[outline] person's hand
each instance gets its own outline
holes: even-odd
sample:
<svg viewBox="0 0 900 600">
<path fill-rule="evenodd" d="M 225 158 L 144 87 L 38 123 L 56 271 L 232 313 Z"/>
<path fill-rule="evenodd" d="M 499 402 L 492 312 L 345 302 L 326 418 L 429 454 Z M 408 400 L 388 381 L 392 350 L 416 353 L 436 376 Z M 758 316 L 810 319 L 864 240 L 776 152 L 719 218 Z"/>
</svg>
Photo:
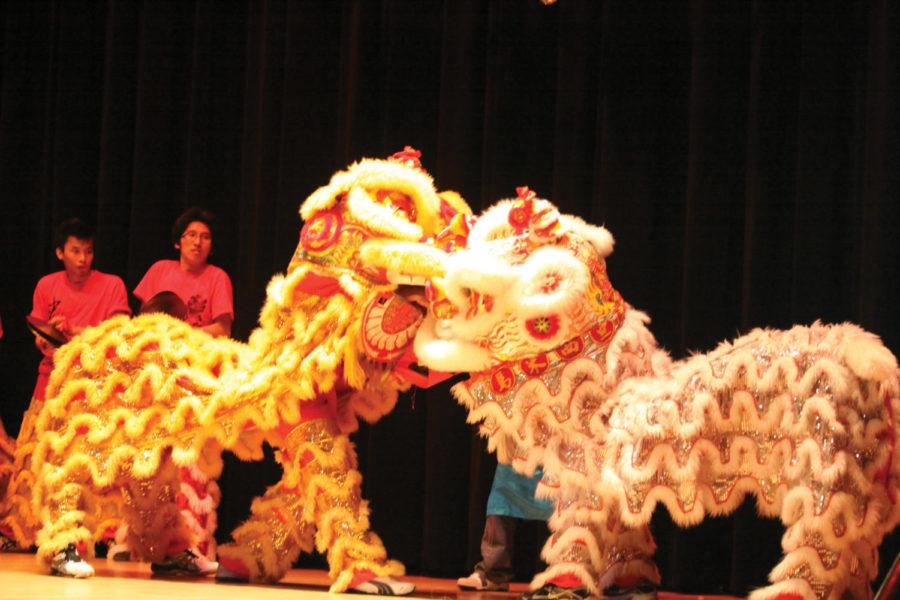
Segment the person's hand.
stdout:
<svg viewBox="0 0 900 600">
<path fill-rule="evenodd" d="M 46 340 L 42 337 L 35 335 L 35 344 L 38 349 L 47 357 L 52 357 L 55 352 L 56 347 L 51 344 Z"/>
<path fill-rule="evenodd" d="M 67 339 L 72 337 L 73 333 L 74 333 L 65 316 L 66 315 L 58 314 L 53 316 L 49 319 L 48 324 L 55 328 L 64 335 Z"/>
</svg>

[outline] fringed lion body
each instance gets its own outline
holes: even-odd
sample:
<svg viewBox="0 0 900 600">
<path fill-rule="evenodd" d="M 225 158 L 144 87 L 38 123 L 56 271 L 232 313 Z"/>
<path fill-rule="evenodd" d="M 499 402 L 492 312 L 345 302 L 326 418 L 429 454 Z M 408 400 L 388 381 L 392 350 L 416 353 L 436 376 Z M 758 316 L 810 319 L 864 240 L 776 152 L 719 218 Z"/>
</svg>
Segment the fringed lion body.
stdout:
<svg viewBox="0 0 900 600">
<path fill-rule="evenodd" d="M 877 574 L 878 545 L 900 520 L 896 413 L 900 408 L 896 362 L 876 338 L 852 325 L 817 325 L 784 331 L 755 331 L 706 355 L 698 355 L 651 376 L 633 376 L 618 356 L 595 362 L 585 357 L 561 367 L 556 394 L 539 378 L 526 380 L 508 406 L 477 398 L 472 380 L 456 388 L 457 397 L 470 411 L 470 420 L 485 422 L 483 430 L 500 458 L 526 474 L 542 464 L 544 473 L 536 495 L 555 499 L 558 509 L 550 521 L 554 533 L 543 551 L 550 568 L 535 580 L 537 587 L 563 573 L 577 573 L 595 594 L 624 574 L 659 580 L 652 558 L 654 546 L 646 528 L 657 504 L 662 503 L 680 526 L 696 525 L 705 517 L 731 514 L 749 494 L 755 496 L 760 514 L 781 519 L 788 529 L 782 542 L 787 556 L 772 573 L 773 584 L 751 596 L 761 599 L 792 593 L 811 599 L 840 598 L 845 591 L 855 598 L 867 598 L 870 582 Z M 634 335 L 625 326 L 611 341 L 611 348 Z M 624 376 L 611 388 L 608 375 L 617 372 Z"/>
<path fill-rule="evenodd" d="M 368 505 L 361 498 L 355 452 L 346 435 L 357 428 L 357 417 L 373 422 L 394 408 L 398 391 L 410 385 L 391 372 L 422 316 L 392 292 L 396 287 L 381 269 L 370 268 L 360 260 L 360 249 L 366 242 L 389 248 L 391 243 L 417 241 L 466 205 L 460 198 L 439 197 L 413 151 L 407 151 L 385 161 L 366 159 L 335 175 L 330 183 L 313 193 L 300 209 L 306 223 L 286 274 L 270 281 L 258 328 L 246 344 L 211 336 L 169 316 L 160 314 L 113 318 L 77 336 L 57 352 L 45 403 L 36 418 L 25 471 L 28 481 L 5 500 L 7 508 L 24 497 L 31 501 L 13 516 L 24 525 L 22 537 L 37 533 L 39 559 L 48 564 L 52 555 L 68 545 L 97 539 L 107 524 L 126 521 L 133 554 L 156 561 L 189 532 L 175 500 L 190 503 L 191 495 L 183 492 L 178 469 L 191 469 L 192 480 L 216 479 L 222 467 L 221 452 L 228 449 L 247 461 L 261 458 L 263 442 L 281 449 L 276 455 L 284 470 L 284 478 L 253 503 L 250 520 L 234 532 L 235 543 L 219 547 L 220 560 L 249 580 L 279 580 L 302 550 L 327 552 L 334 591 L 343 591 L 359 571 L 384 576 L 403 574 L 402 564 L 388 560 L 381 541 L 369 530 Z"/>
<path fill-rule="evenodd" d="M 624 576 L 660 582 L 652 556 L 656 548 L 647 526 L 656 504 L 663 504 L 680 526 L 694 525 L 706 516 L 732 513 L 749 493 L 755 496 L 761 515 L 780 518 L 788 529 L 782 541 L 786 557 L 770 574 L 772 585 L 752 593 L 753 600 L 766 600 L 795 594 L 807 600 L 870 599 L 869 583 L 877 574 L 877 547 L 900 520 L 900 458 L 897 447 L 900 376 L 895 358 L 877 337 L 853 325 L 796 327 L 788 331 L 756 330 L 707 354 L 672 363 L 646 327 L 649 318 L 624 304 L 606 280 L 603 259 L 613 248 L 609 232 L 557 214 L 551 205 L 520 190 L 520 199 L 494 207 L 473 226 L 466 249 L 449 258 L 431 314 L 417 334 L 416 352 L 429 367 L 475 372 L 453 390 L 500 461 L 529 476 L 540 465 L 544 471 L 535 495 L 556 501 L 543 556 L 550 566 L 531 583 L 534 588 L 573 574 L 595 596 Z M 596 315 L 584 328 L 582 314 Z M 584 241 L 590 239 L 594 252 L 586 252 Z"/>
</svg>

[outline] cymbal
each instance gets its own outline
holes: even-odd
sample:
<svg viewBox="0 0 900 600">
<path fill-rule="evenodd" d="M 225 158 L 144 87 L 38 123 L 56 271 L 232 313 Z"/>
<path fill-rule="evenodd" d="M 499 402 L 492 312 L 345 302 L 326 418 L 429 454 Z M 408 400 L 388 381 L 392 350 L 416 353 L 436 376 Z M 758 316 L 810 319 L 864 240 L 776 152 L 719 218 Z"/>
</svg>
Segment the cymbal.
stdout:
<svg viewBox="0 0 900 600">
<path fill-rule="evenodd" d="M 53 326 L 46 322 L 29 315 L 25 317 L 26 324 L 31 332 L 39 336 L 55 347 L 59 347 L 63 345 L 68 341 L 65 335 Z"/>
<path fill-rule="evenodd" d="M 141 314 L 160 312 L 170 315 L 182 320 L 185 320 L 188 314 L 188 309 L 186 305 L 176 293 L 171 291 L 163 291 L 156 294 L 143 303 L 139 312 Z"/>
</svg>

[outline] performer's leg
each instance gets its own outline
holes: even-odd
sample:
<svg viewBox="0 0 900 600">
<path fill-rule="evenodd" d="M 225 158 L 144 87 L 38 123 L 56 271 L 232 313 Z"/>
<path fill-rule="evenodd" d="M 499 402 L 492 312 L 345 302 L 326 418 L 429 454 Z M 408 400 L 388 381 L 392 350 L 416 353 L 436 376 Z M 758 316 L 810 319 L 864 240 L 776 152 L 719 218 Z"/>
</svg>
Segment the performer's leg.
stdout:
<svg viewBox="0 0 900 600">
<path fill-rule="evenodd" d="M 462 589 L 484 591 L 500 591 L 507 590 L 513 577 L 512 557 L 517 523 L 517 519 L 509 516 L 488 514 L 486 520 L 480 547 L 482 560 L 476 566 L 472 575 L 458 579 L 457 584 Z"/>
<path fill-rule="evenodd" d="M 182 519 L 190 533 L 189 548 L 196 553 L 198 561 L 202 561 L 205 572 L 215 572 L 216 564 L 208 559 L 215 557 L 216 549 L 214 535 L 216 524 L 216 509 L 219 503 L 220 493 L 216 482 L 201 471 L 195 466 L 178 468 L 179 485 L 175 500 L 182 514 Z M 108 518 L 101 521 L 98 526 L 101 533 L 100 541 L 108 544 L 107 560 L 112 561 L 127 561 L 131 559 L 131 551 L 128 541 L 130 530 L 128 524 L 121 515 L 110 514 Z"/>
<path fill-rule="evenodd" d="M 812 500 L 786 507 L 781 515 L 790 514 L 796 519 L 788 527 L 782 539 L 784 558 L 770 573 L 769 578 L 772 584 L 750 593 L 750 600 L 769 600 L 791 598 L 801 598 L 805 600 L 840 600 L 846 598 L 865 600 L 872 599 L 870 581 L 878 575 L 878 547 L 884 532 L 876 523 L 878 510 L 868 509 L 865 520 L 859 523 L 852 509 L 843 514 L 834 509 L 825 514 L 816 515 Z M 832 498 L 830 504 L 835 507 L 857 505 L 857 500 L 848 494 L 840 493 Z"/>
<path fill-rule="evenodd" d="M 232 532 L 233 542 L 219 546 L 219 571 L 217 578 L 255 581 L 274 582 L 282 578 L 302 550 L 309 552 L 313 549 L 314 527 L 302 519 L 304 499 L 299 487 L 287 487 L 284 476 L 280 482 L 268 488 L 263 496 L 253 500 L 249 519 Z"/>
<path fill-rule="evenodd" d="M 356 455 L 349 440 L 330 419 L 316 419 L 300 423 L 287 435 L 279 458 L 285 471 L 280 483 L 269 489 L 264 497 L 255 501 L 250 519 L 233 532 L 235 543 L 220 547 L 220 563 L 227 571 L 252 580 L 274 581 L 281 578 L 302 549 L 311 550 L 312 545 L 327 556 L 332 591 L 339 592 L 351 588 L 372 593 L 408 594 L 415 586 L 397 581 L 370 583 L 373 579 L 404 574 L 404 568 L 398 561 L 387 560 L 385 548 L 378 536 L 369 530 L 368 505 L 360 496 L 361 475 L 356 469 Z"/>
<path fill-rule="evenodd" d="M 570 497 L 556 497 L 556 509 L 548 522 L 550 534 L 540 554 L 549 567 L 541 573 L 537 574 L 530 584 L 531 590 L 526 596 L 539 600 L 544 597 L 544 592 L 560 587 L 579 591 L 579 595 L 585 596 L 589 593 L 599 594 L 599 589 L 596 585 L 597 571 L 594 558 L 599 556 L 599 543 L 592 528 L 590 510 L 600 507 L 587 507 L 578 496 Z"/>
<path fill-rule="evenodd" d="M 93 575 L 93 568 L 82 559 L 91 557 L 93 553 L 92 534 L 93 517 L 87 509 L 91 504 L 92 492 L 90 486 L 80 482 L 62 481 L 47 484 L 41 517 L 42 525 L 37 535 L 38 559 L 48 566 L 51 574 L 75 577 L 88 577 Z"/>
<path fill-rule="evenodd" d="M 289 435 L 286 444 L 304 467 L 302 472 L 305 491 L 304 520 L 316 522 L 315 540 L 317 551 L 326 553 L 329 565 L 329 574 L 333 581 L 330 591 L 341 592 L 350 588 L 371 593 L 402 594 L 411 592 L 414 586 L 401 582 L 379 583 L 379 586 L 363 586 L 367 580 L 403 575 L 406 569 L 396 560 L 389 560 L 382 541 L 370 528 L 368 503 L 361 498 L 360 489 L 362 477 L 358 470 L 355 451 L 347 436 L 340 433 L 334 421 L 322 419 L 302 424 Z M 392 589 L 378 590 L 381 585 L 392 586 Z"/>
<path fill-rule="evenodd" d="M 128 525 L 128 535 L 127 542 L 134 557 L 157 564 L 165 562 L 172 557 L 182 555 L 190 546 L 190 533 L 185 524 L 177 503 L 177 494 L 179 490 L 178 467 L 167 457 L 162 460 L 159 468 L 152 479 L 137 480 L 129 478 L 120 482 L 122 498 L 122 513 L 124 520 Z M 195 572 L 187 569 L 180 569 L 179 573 L 190 573 Z"/>
<path fill-rule="evenodd" d="M 107 560 L 115 562 L 131 561 L 131 550 L 128 544 L 129 528 L 127 524 L 123 520 L 115 530 L 112 536 L 108 541 L 109 546 L 107 553 Z"/>
<path fill-rule="evenodd" d="M 656 545 L 648 526 L 644 526 L 633 528 L 625 527 L 618 518 L 609 517 L 606 524 L 597 523 L 590 525 L 600 543 L 599 547 L 601 554 L 598 560 L 594 558 L 594 568 L 598 574 L 597 587 L 602 590 L 605 597 L 627 597 L 648 599 L 654 598 L 661 579 L 658 569 L 653 559 L 656 549 Z"/>
<path fill-rule="evenodd" d="M 513 578 L 512 554 L 514 546 L 517 518 L 501 515 L 487 515 L 484 533 L 481 543 L 482 560 L 476 568 L 484 572 L 489 581 L 508 584 Z"/>
<path fill-rule="evenodd" d="M 2 421 L 0 421 L 0 500 L 5 496 L 8 483 L 13 472 L 14 455 L 16 446 L 15 441 L 8 436 L 3 425 Z"/>
<path fill-rule="evenodd" d="M 216 544 L 214 535 L 217 521 L 217 510 L 220 500 L 220 491 L 215 479 L 205 473 L 195 465 L 179 468 L 180 488 L 177 499 L 183 518 L 191 532 L 191 547 L 200 555 L 208 559 L 214 559 L 216 555 Z"/>
<path fill-rule="evenodd" d="M 590 595 L 622 596 L 627 592 L 634 597 L 653 598 L 659 581 L 659 573 L 652 559 L 656 546 L 647 527 L 629 528 L 623 525 L 616 515 L 603 510 L 599 504 L 591 504 L 584 500 L 564 502 L 550 521 L 551 535 L 544 547 L 542 554 L 549 568 L 535 577 L 531 585 L 533 591 L 525 595 L 532 600 L 538 600 L 560 588 L 572 590 L 572 594 L 584 597 Z"/>
<path fill-rule="evenodd" d="M 31 405 L 24 415 L 18 438 L 14 443 L 7 438 L 2 443 L 1 453 L 10 453 L 12 462 L 0 467 L 6 475 L 6 484 L 0 497 L 0 535 L 8 540 L 4 544 L 7 550 L 29 548 L 33 543 L 39 523 L 39 515 L 35 515 L 31 507 L 33 476 L 30 470 L 32 453 L 36 444 L 34 438 L 34 423 L 43 404 L 39 399 L 32 399 Z"/>
</svg>

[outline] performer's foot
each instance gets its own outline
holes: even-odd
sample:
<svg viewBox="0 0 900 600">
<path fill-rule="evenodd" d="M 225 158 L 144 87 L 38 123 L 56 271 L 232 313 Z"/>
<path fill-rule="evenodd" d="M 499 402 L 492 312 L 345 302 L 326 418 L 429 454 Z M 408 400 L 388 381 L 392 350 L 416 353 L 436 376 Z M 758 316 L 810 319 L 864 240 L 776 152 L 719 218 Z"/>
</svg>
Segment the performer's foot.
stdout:
<svg viewBox="0 0 900 600">
<path fill-rule="evenodd" d="M 348 591 L 356 592 L 374 595 L 395 596 L 401 596 L 411 594 L 415 589 L 415 585 L 409 582 L 397 580 L 390 577 L 377 577 L 350 587 Z"/>
<path fill-rule="evenodd" d="M 131 560 L 130 549 L 128 544 L 111 544 L 107 552 L 107 560 L 115 562 L 127 562 Z"/>
<path fill-rule="evenodd" d="M 51 575 L 79 578 L 86 578 L 94 575 L 94 570 L 88 563 L 84 561 L 74 544 L 69 544 L 65 549 L 61 550 L 53 556 L 51 560 L 50 571 Z"/>
<path fill-rule="evenodd" d="M 573 588 L 566 588 L 558 586 L 554 584 L 547 584 L 538 589 L 527 592 L 519 596 L 519 600 L 584 600 L 590 597 L 590 593 L 588 589 L 583 587 Z"/>
<path fill-rule="evenodd" d="M 603 598 L 611 600 L 656 600 L 657 596 L 657 585 L 647 580 L 642 580 L 633 584 L 623 585 L 616 583 L 608 587 L 603 590 Z"/>
<path fill-rule="evenodd" d="M 470 591 L 507 591 L 510 585 L 506 582 L 492 581 L 487 578 L 486 574 L 481 571 L 476 570 L 470 576 L 459 578 L 457 584 L 460 589 Z"/>
<path fill-rule="evenodd" d="M 151 570 L 154 574 L 165 575 L 190 576 L 203 576 L 216 573 L 218 568 L 218 563 L 209 560 L 190 549 L 186 549 L 182 553 L 167 557 L 164 561 L 151 564 Z"/>
<path fill-rule="evenodd" d="M 215 577 L 216 581 L 235 583 L 249 583 L 249 576 L 234 571 L 226 566 L 224 558 L 219 561 Z"/>
<path fill-rule="evenodd" d="M 18 546 L 14 539 L 0 532 L 0 553 L 6 553 L 15 552 L 19 550 Z"/>
</svg>

